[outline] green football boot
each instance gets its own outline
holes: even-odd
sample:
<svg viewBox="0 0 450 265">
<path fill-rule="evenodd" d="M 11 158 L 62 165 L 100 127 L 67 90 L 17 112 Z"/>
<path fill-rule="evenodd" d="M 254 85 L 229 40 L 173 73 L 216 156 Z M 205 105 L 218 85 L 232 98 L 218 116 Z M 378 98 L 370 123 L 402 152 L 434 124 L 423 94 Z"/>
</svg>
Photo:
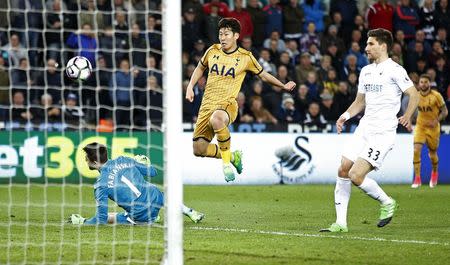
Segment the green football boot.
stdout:
<svg viewBox="0 0 450 265">
<path fill-rule="evenodd" d="M 390 223 L 398 207 L 398 203 L 395 200 L 391 199 L 393 200 L 392 203 L 384 205 L 381 205 L 380 210 L 380 214 L 379 221 L 377 225 L 379 227 L 383 227 Z"/>
<path fill-rule="evenodd" d="M 318 232 L 325 232 L 342 233 L 347 233 L 348 231 L 348 230 L 347 226 L 340 225 L 336 223 L 334 223 L 328 228 L 322 229 Z"/>
<path fill-rule="evenodd" d="M 230 164 L 224 164 L 223 167 L 223 171 L 226 183 L 227 182 L 234 181 L 235 179 L 235 175 L 233 169 Z"/>
<path fill-rule="evenodd" d="M 193 221 L 191 222 L 198 223 L 202 221 L 200 220 L 203 220 L 205 216 L 204 214 L 196 211 L 192 209 L 188 214 L 185 214 Z"/>
<path fill-rule="evenodd" d="M 231 162 L 232 164 L 235 168 L 238 174 L 241 174 L 243 169 L 242 157 L 243 155 L 242 151 L 238 150 L 237 150 L 232 153 L 233 155 L 233 160 Z"/>
</svg>

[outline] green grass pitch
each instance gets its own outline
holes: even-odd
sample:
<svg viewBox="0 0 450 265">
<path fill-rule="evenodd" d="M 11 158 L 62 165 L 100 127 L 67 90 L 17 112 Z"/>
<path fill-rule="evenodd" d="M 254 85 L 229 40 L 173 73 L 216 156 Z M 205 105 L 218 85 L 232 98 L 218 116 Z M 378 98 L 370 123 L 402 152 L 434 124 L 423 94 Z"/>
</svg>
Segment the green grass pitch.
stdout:
<svg viewBox="0 0 450 265">
<path fill-rule="evenodd" d="M 379 207 L 377 203 L 360 192 L 357 188 L 353 188 L 349 209 L 349 234 L 322 234 L 317 231 L 334 221 L 333 185 L 278 186 L 185 186 L 185 196 L 186 204 L 206 214 L 205 220 L 200 224 L 193 224 L 185 217 L 184 250 L 185 264 L 364 264 L 449 264 L 450 254 L 450 186 L 441 185 L 434 189 L 423 186 L 416 191 L 405 185 L 384 185 L 385 190 L 399 202 L 400 208 L 392 223 L 384 228 L 376 228 Z M 29 187 L 22 185 L 4 186 L 0 187 L 0 264 L 159 264 L 163 254 L 163 228 L 146 226 L 91 226 L 79 227 L 64 223 L 65 217 L 72 213 L 80 213 L 85 216 L 91 216 L 95 210 L 92 187 L 88 186 L 48 186 L 33 185 Z"/>
</svg>

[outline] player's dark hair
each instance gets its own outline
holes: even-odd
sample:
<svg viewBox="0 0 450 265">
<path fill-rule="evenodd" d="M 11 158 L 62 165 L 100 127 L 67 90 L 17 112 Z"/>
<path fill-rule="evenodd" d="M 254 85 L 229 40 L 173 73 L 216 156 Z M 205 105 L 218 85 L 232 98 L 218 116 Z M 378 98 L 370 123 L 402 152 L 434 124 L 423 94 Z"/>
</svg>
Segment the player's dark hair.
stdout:
<svg viewBox="0 0 450 265">
<path fill-rule="evenodd" d="M 240 33 L 241 29 L 241 27 L 240 23 L 237 19 L 233 18 L 224 18 L 219 21 L 218 28 L 220 29 L 224 28 L 229 29 L 234 33 Z"/>
<path fill-rule="evenodd" d="M 94 162 L 106 163 L 108 159 L 107 156 L 107 147 L 104 145 L 96 142 L 92 142 L 85 146 L 83 149 L 85 152 L 89 161 Z"/>
<path fill-rule="evenodd" d="M 431 81 L 431 76 L 427 74 L 421 74 L 420 77 L 420 79 L 424 78 L 429 80 L 427 81 Z"/>
<path fill-rule="evenodd" d="M 369 32 L 367 34 L 368 37 L 373 37 L 378 43 L 383 44 L 383 43 L 387 45 L 387 48 L 388 52 L 390 51 L 393 45 L 393 38 L 392 33 L 388 30 L 381 28 L 376 28 L 378 29 L 369 30 Z"/>
</svg>

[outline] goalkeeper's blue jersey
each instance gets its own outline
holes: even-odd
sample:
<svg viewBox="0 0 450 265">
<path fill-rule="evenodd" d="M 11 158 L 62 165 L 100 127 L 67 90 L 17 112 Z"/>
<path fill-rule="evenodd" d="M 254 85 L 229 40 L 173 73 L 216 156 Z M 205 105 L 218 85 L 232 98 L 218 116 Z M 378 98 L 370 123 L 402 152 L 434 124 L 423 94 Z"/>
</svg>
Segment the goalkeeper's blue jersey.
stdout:
<svg viewBox="0 0 450 265">
<path fill-rule="evenodd" d="M 122 156 L 115 159 L 107 161 L 100 169 L 100 175 L 94 185 L 94 192 L 97 205 L 97 212 L 95 216 L 85 221 L 85 224 L 103 224 L 107 223 L 108 213 L 108 198 L 115 202 L 126 211 L 126 215 L 135 222 L 151 222 L 157 217 L 159 210 L 163 204 L 163 195 L 156 186 L 148 182 L 143 178 L 146 176 L 153 177 L 157 175 L 156 169 L 152 166 L 147 166 L 138 162 L 131 158 Z"/>
</svg>

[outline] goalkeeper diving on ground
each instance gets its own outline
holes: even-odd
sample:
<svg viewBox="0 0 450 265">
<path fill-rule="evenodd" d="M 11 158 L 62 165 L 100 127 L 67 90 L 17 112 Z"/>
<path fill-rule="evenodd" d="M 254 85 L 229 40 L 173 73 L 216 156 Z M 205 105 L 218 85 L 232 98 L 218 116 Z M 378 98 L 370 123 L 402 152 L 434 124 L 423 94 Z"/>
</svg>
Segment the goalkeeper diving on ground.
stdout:
<svg viewBox="0 0 450 265">
<path fill-rule="evenodd" d="M 138 155 L 133 158 L 121 156 L 115 159 L 108 160 L 108 154 L 106 146 L 95 142 L 86 145 L 83 149 L 86 154 L 86 161 L 91 170 L 97 170 L 101 173 L 94 185 L 94 192 L 97 206 L 96 215 L 89 219 L 84 218 L 79 214 L 72 214 L 69 218 L 68 222 L 74 224 L 87 224 L 91 225 L 104 224 L 127 224 L 131 225 L 140 224 L 151 224 L 158 221 L 160 208 L 162 208 L 164 203 L 164 194 L 154 185 L 145 180 L 145 177 L 153 177 L 157 175 L 156 169 L 152 166 L 148 157 L 142 155 Z M 182 208 L 183 214 L 190 218 L 195 223 L 199 223 L 205 215 L 183 205 Z M 108 213 L 108 198 L 115 202 L 118 206 L 125 210 L 125 212 L 117 213 Z"/>
</svg>

